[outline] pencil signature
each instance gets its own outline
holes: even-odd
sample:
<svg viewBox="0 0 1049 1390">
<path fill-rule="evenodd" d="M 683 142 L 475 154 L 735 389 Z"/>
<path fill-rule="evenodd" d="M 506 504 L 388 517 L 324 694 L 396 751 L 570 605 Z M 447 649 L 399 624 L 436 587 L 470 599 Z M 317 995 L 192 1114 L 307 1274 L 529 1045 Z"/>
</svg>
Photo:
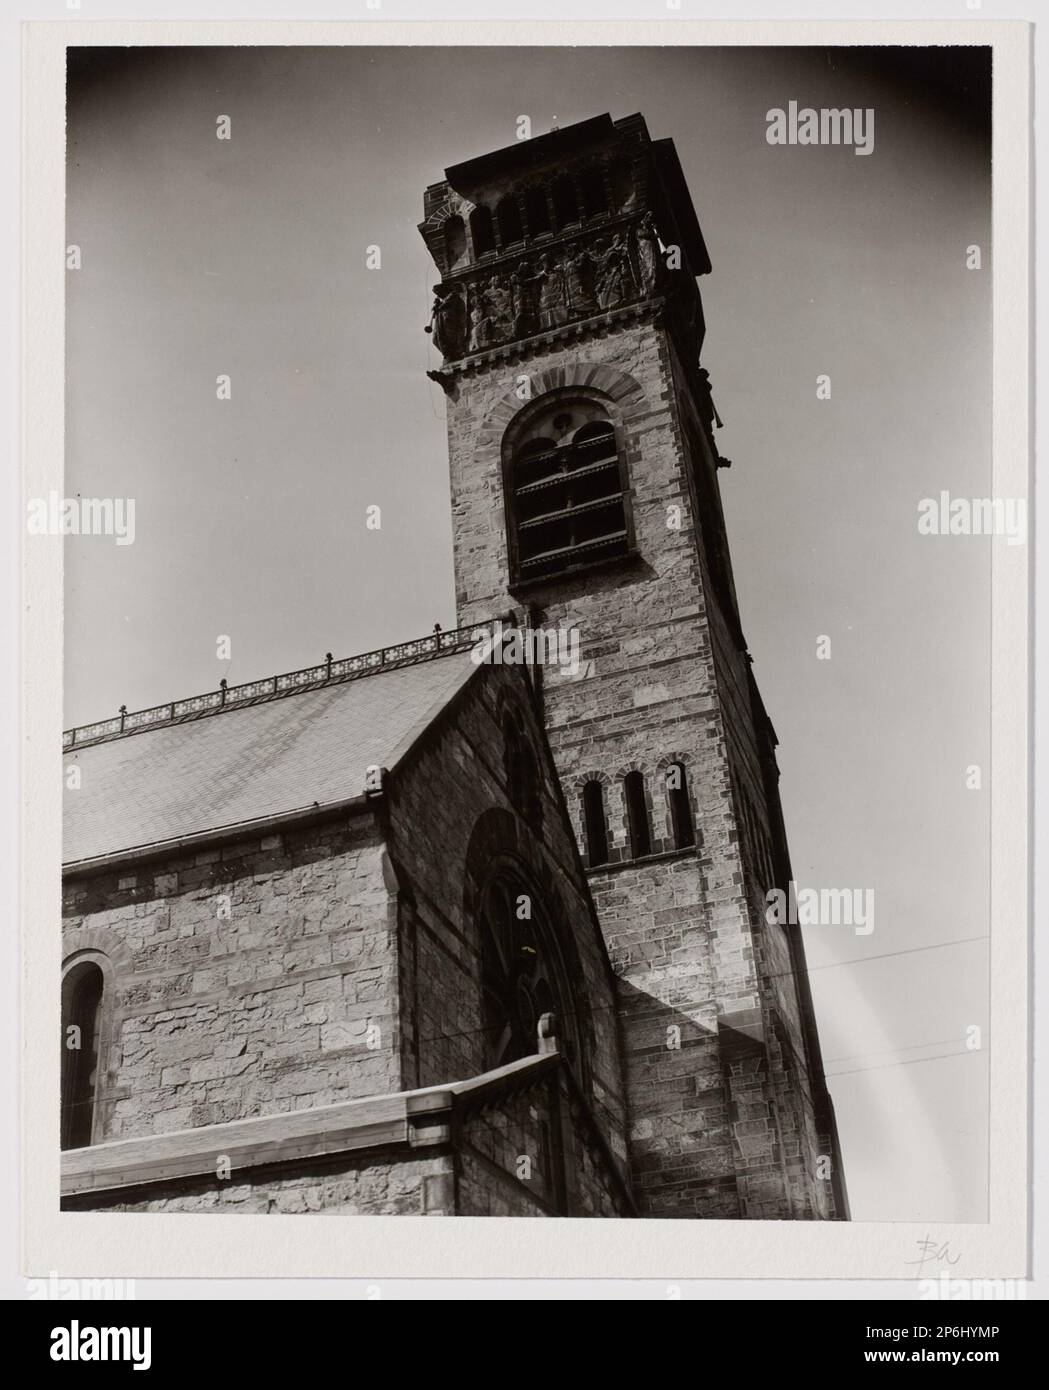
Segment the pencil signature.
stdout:
<svg viewBox="0 0 1049 1390">
<path fill-rule="evenodd" d="M 960 1258 L 960 1254 L 952 1256 L 949 1242 L 938 1243 L 928 1236 L 923 1240 L 918 1240 L 916 1244 L 920 1253 L 919 1258 L 903 1262 L 909 1265 L 916 1265 L 918 1276 L 922 1273 L 926 1264 L 932 1261 L 942 1261 L 949 1265 L 955 1265 Z"/>
</svg>

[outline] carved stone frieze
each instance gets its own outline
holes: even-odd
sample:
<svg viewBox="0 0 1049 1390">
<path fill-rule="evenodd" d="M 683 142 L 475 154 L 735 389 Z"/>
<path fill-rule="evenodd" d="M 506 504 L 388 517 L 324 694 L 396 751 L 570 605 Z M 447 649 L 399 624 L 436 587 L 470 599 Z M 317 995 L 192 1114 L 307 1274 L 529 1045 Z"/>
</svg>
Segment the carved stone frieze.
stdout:
<svg viewBox="0 0 1049 1390">
<path fill-rule="evenodd" d="M 650 212 L 626 224 L 602 225 L 550 249 L 486 267 L 471 268 L 470 273 L 447 279 L 434 287 L 435 296 L 428 333 L 447 362 L 558 329 L 563 326 L 662 293 L 668 279 L 662 247 Z"/>
</svg>

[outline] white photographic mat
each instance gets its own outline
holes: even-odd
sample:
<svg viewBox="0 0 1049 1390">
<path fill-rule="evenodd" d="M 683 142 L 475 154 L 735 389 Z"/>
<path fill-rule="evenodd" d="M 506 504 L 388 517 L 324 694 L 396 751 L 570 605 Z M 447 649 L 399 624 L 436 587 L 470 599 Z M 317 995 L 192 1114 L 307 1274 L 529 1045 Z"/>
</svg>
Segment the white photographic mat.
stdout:
<svg viewBox="0 0 1049 1390">
<path fill-rule="evenodd" d="M 1018 1280 L 1028 1275 L 1029 27 L 1018 23 L 691 23 L 31 23 L 25 47 L 23 1165 L 24 1274 L 37 1277 L 397 1277 Z M 914 54 L 949 47 L 990 49 L 993 77 L 987 150 L 939 85 L 916 92 Z M 694 508 L 705 599 L 645 600 L 640 585 L 677 583 Z M 557 882 L 532 922 L 501 945 L 492 904 L 512 914 L 516 885 Z M 380 898 L 392 924 L 380 966 L 337 957 L 380 947 L 343 936 Z M 592 160 L 565 191 L 579 154 L 634 141 L 657 176 Z M 685 631 L 717 675 L 710 695 L 673 681 Z M 667 935 L 693 867 L 704 928 Z M 456 961 L 475 991 L 426 996 L 440 961 Z M 329 824 L 354 840 L 326 870 L 309 836 Z M 67 1032 L 91 1016 L 93 1070 L 68 1061 Z M 678 487 L 658 472 L 677 451 L 710 462 Z M 423 780 L 452 742 L 467 784 Z M 426 845 L 455 842 L 442 903 Z M 777 735 L 790 884 L 769 760 Z M 514 842 L 523 878 L 488 879 Z M 630 679 L 619 713 L 590 695 Z M 303 930 L 281 927 L 293 879 Z M 705 762 L 694 730 L 722 718 Z M 883 49 L 874 77 L 848 54 Z M 250 841 L 252 863 L 220 873 Z M 507 805 L 482 790 L 505 775 Z"/>
</svg>

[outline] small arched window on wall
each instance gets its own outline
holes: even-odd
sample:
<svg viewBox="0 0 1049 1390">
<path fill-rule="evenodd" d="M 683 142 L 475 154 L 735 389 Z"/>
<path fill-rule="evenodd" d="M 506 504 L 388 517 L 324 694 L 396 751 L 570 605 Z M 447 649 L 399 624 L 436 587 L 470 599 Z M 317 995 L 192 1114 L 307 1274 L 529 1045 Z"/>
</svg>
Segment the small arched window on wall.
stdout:
<svg viewBox="0 0 1049 1390">
<path fill-rule="evenodd" d="M 96 1091 L 99 1073 L 102 1038 L 102 1014 L 105 979 L 101 966 L 95 959 L 83 959 L 72 965 L 65 973 L 62 984 L 61 1144 L 62 1149 L 85 1148 L 93 1142 Z"/>
<path fill-rule="evenodd" d="M 602 172 L 598 169 L 585 172 L 580 179 L 580 186 L 585 214 L 588 218 L 597 216 L 607 212 L 608 208 L 608 202 Z"/>
<path fill-rule="evenodd" d="M 507 525 L 513 583 L 537 582 L 630 554 L 632 544 L 626 490 L 625 467 L 615 425 L 607 415 L 607 407 L 601 399 L 565 398 L 554 392 L 551 400 L 534 403 L 522 428 L 514 429 L 509 456 L 505 458 Z"/>
<path fill-rule="evenodd" d="M 645 794 L 644 780 L 641 771 L 634 770 L 627 774 L 623 782 L 623 792 L 627 815 L 627 823 L 631 857 L 636 858 L 647 856 L 652 852 L 651 833 Z"/>
<path fill-rule="evenodd" d="M 462 218 L 457 215 L 451 215 L 444 224 L 445 252 L 448 270 L 454 270 L 466 264 L 468 259 L 466 241 L 465 225 Z"/>
<path fill-rule="evenodd" d="M 511 196 L 505 196 L 499 203 L 496 210 L 496 215 L 501 244 L 505 248 L 522 241 L 524 236 L 519 208 L 515 199 Z"/>
<path fill-rule="evenodd" d="M 608 840 L 603 788 L 598 780 L 589 780 L 583 787 L 582 802 L 588 866 L 592 868 L 608 863 Z"/>
<path fill-rule="evenodd" d="M 488 208 L 482 205 L 477 207 L 470 213 L 469 222 L 473 252 L 475 259 L 495 249 L 492 214 Z"/>
<path fill-rule="evenodd" d="M 551 232 L 550 217 L 545 187 L 538 185 L 528 189 L 525 194 L 525 207 L 528 235 L 533 238 Z"/>
<path fill-rule="evenodd" d="M 562 175 L 554 180 L 552 191 L 556 223 L 559 230 L 579 220 L 579 211 L 574 181 L 570 175 Z"/>
<path fill-rule="evenodd" d="M 666 784 L 674 846 L 679 849 L 690 847 L 695 844 L 695 834 L 686 772 L 683 762 L 673 762 L 666 768 Z"/>
</svg>

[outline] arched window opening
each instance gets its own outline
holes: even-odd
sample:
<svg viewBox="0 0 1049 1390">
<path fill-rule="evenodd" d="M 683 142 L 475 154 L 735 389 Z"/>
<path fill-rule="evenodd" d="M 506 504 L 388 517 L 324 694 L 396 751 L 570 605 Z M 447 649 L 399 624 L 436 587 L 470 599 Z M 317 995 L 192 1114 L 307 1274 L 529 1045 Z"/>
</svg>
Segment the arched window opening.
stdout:
<svg viewBox="0 0 1049 1390">
<path fill-rule="evenodd" d="M 61 1144 L 63 1149 L 87 1147 L 92 1142 L 99 1057 L 104 976 L 101 967 L 94 961 L 87 960 L 73 966 L 64 976 L 62 988 Z"/>
<path fill-rule="evenodd" d="M 525 209 L 528 235 L 533 238 L 551 231 L 549 208 L 545 188 L 541 186 L 535 186 L 527 190 L 525 194 Z"/>
<path fill-rule="evenodd" d="M 583 787 L 583 807 L 588 866 L 592 868 L 607 863 L 609 858 L 607 828 L 603 788 L 598 780 L 590 780 Z"/>
<path fill-rule="evenodd" d="M 563 968 L 543 906 L 515 874 L 507 872 L 494 878 L 484 895 L 481 912 L 483 1012 L 484 1016 L 485 1070 L 492 1070 L 539 1052 L 538 1023 L 546 1012 L 556 1015 L 556 1035 L 571 1061 L 576 1059 L 575 1020 L 568 1007 L 571 1002 Z"/>
<path fill-rule="evenodd" d="M 507 507 L 514 578 L 516 582 L 543 578 L 630 553 L 624 474 L 615 429 L 598 400 L 556 400 L 534 414 L 508 460 Z"/>
<path fill-rule="evenodd" d="M 695 842 L 695 835 L 685 767 L 681 762 L 674 762 L 667 767 L 666 780 L 671 817 L 671 825 L 675 847 L 680 849 L 693 846 Z"/>
<path fill-rule="evenodd" d="M 524 237 L 520 213 L 516 200 L 510 196 L 502 198 L 497 207 L 496 216 L 502 246 L 505 248 L 515 243 L 523 241 Z"/>
<path fill-rule="evenodd" d="M 624 799 L 626 804 L 628 833 L 632 858 L 644 857 L 652 852 L 651 833 L 645 797 L 644 781 L 641 772 L 635 770 L 627 774 L 623 782 Z"/>
<path fill-rule="evenodd" d="M 613 203 L 615 210 L 626 211 L 634 205 L 635 199 L 635 188 L 629 169 L 621 164 L 613 164 L 611 171 L 611 176 Z"/>
<path fill-rule="evenodd" d="M 469 223 L 474 259 L 495 250 L 495 246 L 492 216 L 490 210 L 483 205 L 476 207 L 470 214 Z"/>
<path fill-rule="evenodd" d="M 579 220 L 579 214 L 574 179 L 569 175 L 561 175 L 553 182 L 552 193 L 556 225 L 559 230 Z"/>
<path fill-rule="evenodd" d="M 444 225 L 445 253 L 448 271 L 454 270 L 464 265 L 468 261 L 465 226 L 462 218 L 456 214 L 447 219 Z"/>
<path fill-rule="evenodd" d="M 583 173 L 580 178 L 580 189 L 582 196 L 584 213 L 587 218 L 598 216 L 608 211 L 607 198 L 604 180 L 600 170 L 594 170 Z"/>
</svg>

